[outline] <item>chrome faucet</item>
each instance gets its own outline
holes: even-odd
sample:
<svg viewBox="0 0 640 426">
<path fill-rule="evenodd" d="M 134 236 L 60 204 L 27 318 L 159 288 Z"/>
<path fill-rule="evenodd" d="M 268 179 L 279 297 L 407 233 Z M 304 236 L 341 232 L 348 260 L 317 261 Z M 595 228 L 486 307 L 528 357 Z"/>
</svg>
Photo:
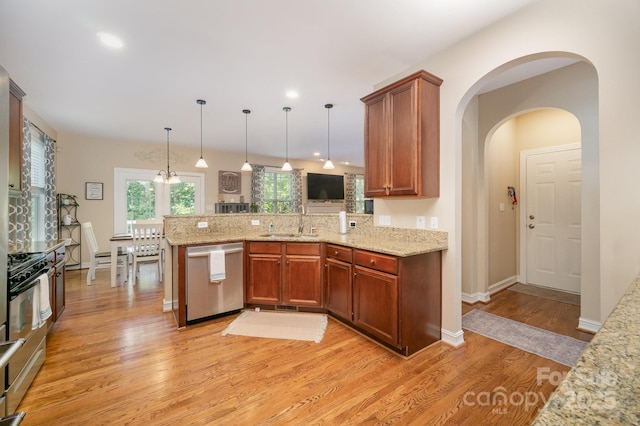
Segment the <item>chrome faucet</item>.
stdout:
<svg viewBox="0 0 640 426">
<path fill-rule="evenodd" d="M 305 214 L 305 210 L 303 205 L 300 206 L 299 215 L 298 234 L 302 234 L 304 229 L 303 216 Z"/>
</svg>

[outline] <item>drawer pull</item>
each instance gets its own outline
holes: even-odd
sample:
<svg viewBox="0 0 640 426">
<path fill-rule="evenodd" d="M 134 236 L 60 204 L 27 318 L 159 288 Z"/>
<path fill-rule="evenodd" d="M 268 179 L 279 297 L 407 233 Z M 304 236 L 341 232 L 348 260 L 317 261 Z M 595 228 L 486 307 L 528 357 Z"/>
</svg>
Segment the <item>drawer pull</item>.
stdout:
<svg viewBox="0 0 640 426">
<path fill-rule="evenodd" d="M 334 255 L 336 256 L 340 253 L 338 251 L 334 251 Z"/>
<path fill-rule="evenodd" d="M 373 265 L 375 264 L 375 260 L 374 259 L 370 259 L 370 264 Z"/>
</svg>

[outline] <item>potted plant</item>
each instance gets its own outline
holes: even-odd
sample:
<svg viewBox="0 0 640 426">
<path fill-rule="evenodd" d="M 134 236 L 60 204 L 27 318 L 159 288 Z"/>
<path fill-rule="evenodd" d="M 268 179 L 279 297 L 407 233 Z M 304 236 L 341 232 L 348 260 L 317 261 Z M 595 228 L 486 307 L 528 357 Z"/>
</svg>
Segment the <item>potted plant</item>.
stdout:
<svg viewBox="0 0 640 426">
<path fill-rule="evenodd" d="M 77 200 L 77 196 L 75 195 L 64 194 L 64 198 L 62 198 L 62 203 L 65 205 L 79 206 L 79 204 Z"/>
</svg>

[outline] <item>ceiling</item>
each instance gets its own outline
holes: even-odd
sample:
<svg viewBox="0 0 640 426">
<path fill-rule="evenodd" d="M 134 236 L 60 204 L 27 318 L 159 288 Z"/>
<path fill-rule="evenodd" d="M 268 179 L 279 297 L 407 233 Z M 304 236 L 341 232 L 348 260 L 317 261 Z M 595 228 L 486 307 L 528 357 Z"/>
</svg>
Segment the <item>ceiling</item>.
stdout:
<svg viewBox="0 0 640 426">
<path fill-rule="evenodd" d="M 100 138 L 162 143 L 166 141 L 165 127 L 172 127 L 171 144 L 200 146 L 200 107 L 195 100 L 204 98 L 202 131 L 205 150 L 245 151 L 245 118 L 247 118 L 249 161 L 252 154 L 285 157 L 285 105 L 292 108 L 288 115 L 288 146 L 290 159 L 314 159 L 313 152 L 327 156 L 327 103 L 335 104 L 330 114 L 331 159 L 338 163 L 363 164 L 363 107 L 359 99 L 373 91 L 374 86 L 535 0 L 396 0 L 392 1 L 345 0 L 225 0 L 24 0 L 0 2 L 0 63 L 27 94 L 25 103 L 60 133 L 73 133 Z M 124 47 L 117 50 L 104 47 L 95 35 L 99 30 L 121 37 Z M 555 63 L 517 75 L 514 81 L 560 66 Z M 294 99 L 286 97 L 287 90 L 296 90 L 300 95 Z M 492 89 L 515 81 L 492 82 Z M 248 118 L 241 112 L 244 108 L 252 111 Z"/>
</svg>

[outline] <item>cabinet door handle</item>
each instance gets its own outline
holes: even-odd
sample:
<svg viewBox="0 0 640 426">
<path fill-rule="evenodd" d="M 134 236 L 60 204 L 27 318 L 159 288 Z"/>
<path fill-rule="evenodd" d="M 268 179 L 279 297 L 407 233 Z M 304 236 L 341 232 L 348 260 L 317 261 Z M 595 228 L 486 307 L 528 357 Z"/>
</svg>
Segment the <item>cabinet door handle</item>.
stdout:
<svg viewBox="0 0 640 426">
<path fill-rule="evenodd" d="M 357 273 L 354 272 L 353 275 L 355 277 L 357 277 Z"/>
<path fill-rule="evenodd" d="M 15 186 L 12 182 L 10 185 L 9 183 L 9 187 L 12 188 Z"/>
<path fill-rule="evenodd" d="M 290 262 L 288 261 L 286 261 L 286 265 L 289 265 Z"/>
<path fill-rule="evenodd" d="M 373 265 L 375 264 L 375 260 L 374 259 L 370 259 L 370 264 Z"/>
<path fill-rule="evenodd" d="M 281 263 L 281 262 L 279 259 L 277 262 L 277 265 L 280 265 Z"/>
<path fill-rule="evenodd" d="M 338 251 L 334 251 L 334 255 L 336 256 L 340 253 Z"/>
</svg>

